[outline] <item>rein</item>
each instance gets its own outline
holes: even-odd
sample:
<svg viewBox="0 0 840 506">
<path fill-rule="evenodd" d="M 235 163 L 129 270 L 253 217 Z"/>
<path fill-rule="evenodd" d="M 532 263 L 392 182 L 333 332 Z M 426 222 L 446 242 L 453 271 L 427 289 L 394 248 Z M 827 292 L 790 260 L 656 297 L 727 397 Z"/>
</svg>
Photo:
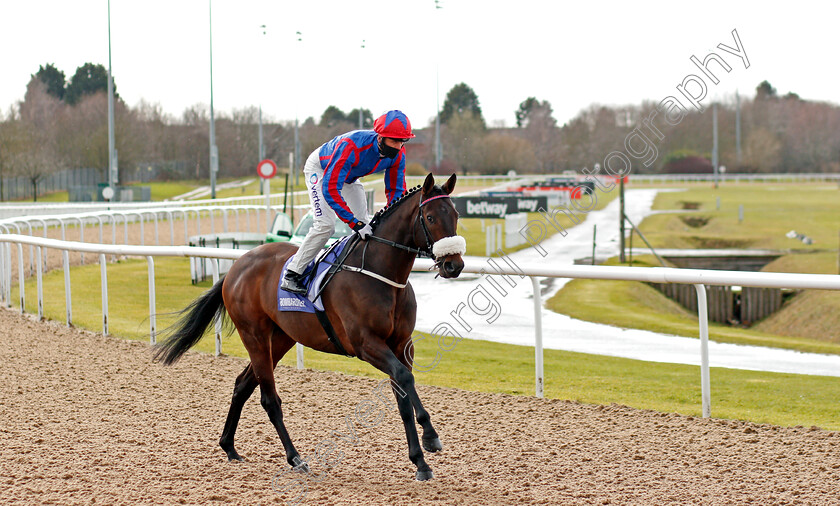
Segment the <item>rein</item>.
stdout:
<svg viewBox="0 0 840 506">
<path fill-rule="evenodd" d="M 449 198 L 449 194 L 442 194 L 427 199 L 421 202 L 418 207 L 419 211 L 415 218 L 412 229 L 416 230 L 418 221 L 420 222 L 426 242 L 426 246 L 422 248 L 415 248 L 373 235 L 369 236 L 363 248 L 362 255 L 362 263 L 361 267 L 345 265 L 344 262 L 349 254 L 358 244 L 358 239 L 354 239 L 348 246 L 342 256 L 331 269 L 318 294 L 322 293 L 326 286 L 338 270 L 343 270 L 363 274 L 399 289 L 405 288 L 407 283 L 399 283 L 369 270 L 365 269 L 365 259 L 367 248 L 372 240 L 397 249 L 403 250 L 421 257 L 437 260 L 436 256 L 433 252 L 434 241 L 423 218 L 422 207 L 431 201 L 442 198 Z M 440 266 L 438 260 L 429 270 L 433 270 Z"/>
</svg>

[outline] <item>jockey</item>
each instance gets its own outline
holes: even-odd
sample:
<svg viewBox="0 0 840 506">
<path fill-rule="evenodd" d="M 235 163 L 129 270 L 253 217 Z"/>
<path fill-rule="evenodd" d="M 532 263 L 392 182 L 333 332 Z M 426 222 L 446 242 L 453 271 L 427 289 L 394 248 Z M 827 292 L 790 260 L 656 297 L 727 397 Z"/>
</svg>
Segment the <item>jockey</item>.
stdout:
<svg viewBox="0 0 840 506">
<path fill-rule="evenodd" d="M 309 157 L 304 166 L 304 174 L 314 219 L 313 224 L 290 263 L 281 285 L 281 289 L 300 294 L 306 293 L 302 274 L 306 267 L 322 249 L 334 231 L 336 216 L 347 224 L 364 241 L 373 233 L 368 221 L 368 213 L 363 184 L 357 180 L 365 175 L 385 171 L 385 190 L 389 205 L 405 193 L 405 143 L 415 136 L 412 132 L 411 125 L 406 115 L 399 110 L 392 110 L 374 120 L 374 130 L 356 130 L 336 137 L 316 149 Z"/>
</svg>

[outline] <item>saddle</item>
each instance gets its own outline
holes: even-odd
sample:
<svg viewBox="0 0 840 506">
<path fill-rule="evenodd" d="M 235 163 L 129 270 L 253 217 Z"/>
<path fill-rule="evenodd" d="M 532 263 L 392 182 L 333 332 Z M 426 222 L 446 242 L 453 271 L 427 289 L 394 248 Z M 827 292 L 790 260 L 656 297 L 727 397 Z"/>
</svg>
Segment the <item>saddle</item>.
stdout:
<svg viewBox="0 0 840 506">
<path fill-rule="evenodd" d="M 306 296 L 286 291 L 279 287 L 291 260 L 291 257 L 285 263 L 278 283 L 277 294 L 277 311 L 293 311 L 314 313 L 324 329 L 329 339 L 342 355 L 349 356 L 339 339 L 326 313 L 320 296 L 335 274 L 340 270 L 347 257 L 355 248 L 360 239 L 354 234 L 339 240 L 317 257 L 303 272 L 303 281 L 308 290 Z"/>
</svg>

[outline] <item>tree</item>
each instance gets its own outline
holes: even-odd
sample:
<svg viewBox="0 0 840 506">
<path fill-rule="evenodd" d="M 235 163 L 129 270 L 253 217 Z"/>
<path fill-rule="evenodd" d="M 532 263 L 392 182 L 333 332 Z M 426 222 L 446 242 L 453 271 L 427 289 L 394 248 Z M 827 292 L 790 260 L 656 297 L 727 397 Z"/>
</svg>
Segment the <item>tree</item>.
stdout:
<svg viewBox="0 0 840 506">
<path fill-rule="evenodd" d="M 560 162 L 560 154 L 562 150 L 559 142 L 560 132 L 556 125 L 556 121 L 553 117 L 553 111 L 548 101 L 539 101 L 532 97 L 522 103 L 517 114 L 517 123 L 520 127 L 524 127 L 524 136 L 532 144 L 537 163 L 535 168 L 540 172 L 544 172 L 556 169 Z"/>
<path fill-rule="evenodd" d="M 489 133 L 482 142 L 482 172 L 492 174 L 505 174 L 511 170 L 521 173 L 531 173 L 536 163 L 533 146 L 528 140 L 512 135 L 501 133 Z"/>
<path fill-rule="evenodd" d="M 746 139 L 744 153 L 744 164 L 745 168 L 758 172 L 773 172 L 779 165 L 779 156 L 782 146 L 777 136 L 765 128 L 761 127 L 750 132 Z"/>
<path fill-rule="evenodd" d="M 543 123 L 551 123 L 551 126 L 555 126 L 557 121 L 552 118 L 553 111 L 549 101 L 540 101 L 533 97 L 529 97 L 519 105 L 519 107 L 515 114 L 518 128 L 527 127 L 532 121 L 539 121 Z"/>
<path fill-rule="evenodd" d="M 446 140 L 445 144 L 449 149 L 445 156 L 453 161 L 462 168 L 464 175 L 481 167 L 483 147 L 482 143 L 486 130 L 483 120 L 477 117 L 470 110 L 466 110 L 462 113 L 453 115 L 444 131 Z"/>
<path fill-rule="evenodd" d="M 369 109 L 361 108 L 363 122 L 362 123 L 362 129 L 371 129 L 373 126 L 374 117 Z M 346 121 L 352 122 L 358 129 L 359 109 L 357 108 L 352 110 L 348 113 L 346 117 Z"/>
<path fill-rule="evenodd" d="M 348 121 L 347 116 L 338 107 L 330 105 L 332 106 L 327 107 L 321 117 L 319 126 L 330 128 L 335 126 L 339 123 Z M 349 122 L 352 122 L 352 118 L 350 118 Z M 356 113 L 358 116 L 358 111 Z"/>
<path fill-rule="evenodd" d="M 61 101 L 64 97 L 66 89 L 66 77 L 63 71 L 58 70 L 53 64 L 48 64 L 45 66 L 40 66 L 38 71 L 35 75 L 38 79 L 46 85 L 46 92 Z"/>
<path fill-rule="evenodd" d="M 13 173 L 26 178 L 32 183 L 33 195 L 37 201 L 37 183 L 49 174 L 59 170 L 57 140 L 60 129 L 58 125 L 62 118 L 63 105 L 58 99 L 47 92 L 47 85 L 33 75 L 28 84 L 24 100 L 19 105 L 20 119 L 12 134 L 14 147 L 8 158 Z"/>
<path fill-rule="evenodd" d="M 777 91 L 767 80 L 763 80 L 756 88 L 756 99 L 766 99 L 775 98 L 777 95 Z"/>
<path fill-rule="evenodd" d="M 101 91 L 107 93 L 108 85 L 108 73 L 104 66 L 100 64 L 86 63 L 77 69 L 66 88 L 64 98 L 67 103 L 71 105 L 77 104 L 84 96 L 94 94 Z M 116 84 L 114 84 L 114 96 L 118 97 L 116 90 Z"/>
<path fill-rule="evenodd" d="M 454 86 L 447 94 L 440 116 L 441 123 L 446 124 L 455 116 L 462 116 L 469 111 L 471 118 L 480 122 L 482 129 L 485 128 L 485 124 L 477 95 L 471 87 L 464 83 L 461 83 Z"/>
</svg>

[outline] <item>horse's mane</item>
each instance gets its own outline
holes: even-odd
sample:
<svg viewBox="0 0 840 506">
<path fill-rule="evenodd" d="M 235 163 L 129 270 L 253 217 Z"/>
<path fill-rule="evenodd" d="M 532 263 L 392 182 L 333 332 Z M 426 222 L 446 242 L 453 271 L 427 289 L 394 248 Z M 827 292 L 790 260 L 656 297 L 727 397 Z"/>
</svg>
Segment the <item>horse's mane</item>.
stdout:
<svg viewBox="0 0 840 506">
<path fill-rule="evenodd" d="M 390 204 L 381 209 L 375 214 L 371 220 L 371 227 L 375 229 L 383 220 L 389 216 L 402 204 L 416 194 L 420 192 L 421 186 L 419 185 L 408 190 L 399 198 Z"/>
</svg>

